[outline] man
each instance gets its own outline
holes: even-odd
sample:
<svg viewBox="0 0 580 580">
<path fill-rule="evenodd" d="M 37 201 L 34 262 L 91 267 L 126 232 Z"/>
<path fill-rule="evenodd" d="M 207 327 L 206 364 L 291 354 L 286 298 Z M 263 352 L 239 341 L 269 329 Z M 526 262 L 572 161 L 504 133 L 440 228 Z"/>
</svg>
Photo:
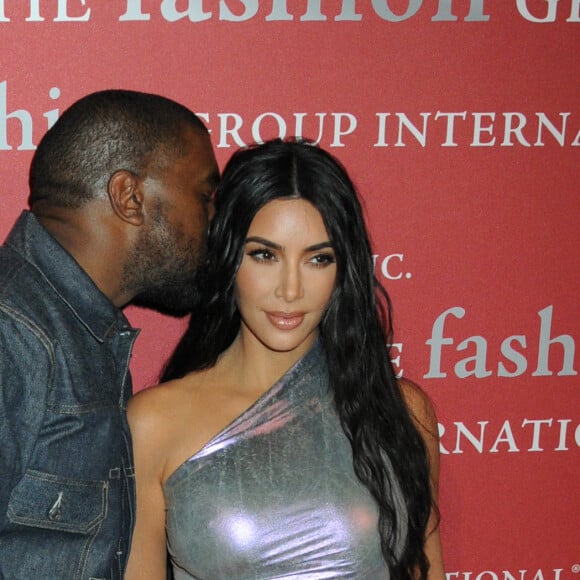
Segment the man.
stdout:
<svg viewBox="0 0 580 580">
<path fill-rule="evenodd" d="M 213 194 L 219 175 L 207 129 L 191 111 L 168 99 L 143 93 L 111 90 L 91 94 L 71 106 L 41 140 L 30 168 L 30 212 L 23 212 L 0 251 L 0 579 L 99 579 L 122 578 L 132 532 L 135 500 L 131 443 L 124 408 L 131 391 L 128 363 L 136 333 L 119 309 L 134 300 L 170 312 L 185 312 L 195 301 L 195 270 L 203 258 L 208 225 L 213 213 Z"/>
</svg>

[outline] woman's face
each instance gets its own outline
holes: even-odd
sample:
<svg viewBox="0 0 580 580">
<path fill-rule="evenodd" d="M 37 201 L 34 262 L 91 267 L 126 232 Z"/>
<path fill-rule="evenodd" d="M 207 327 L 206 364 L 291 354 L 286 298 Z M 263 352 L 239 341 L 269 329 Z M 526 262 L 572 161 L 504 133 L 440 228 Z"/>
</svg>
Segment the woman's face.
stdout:
<svg viewBox="0 0 580 580">
<path fill-rule="evenodd" d="M 236 279 L 236 301 L 241 317 L 241 332 L 244 339 L 256 340 L 271 350 L 279 352 L 289 352 L 298 349 L 301 355 L 308 350 L 318 335 L 318 327 L 334 288 L 336 273 L 335 254 L 320 214 L 313 205 L 302 199 L 278 199 L 270 202 L 258 211 L 249 228 L 246 239 L 243 258 Z"/>
</svg>

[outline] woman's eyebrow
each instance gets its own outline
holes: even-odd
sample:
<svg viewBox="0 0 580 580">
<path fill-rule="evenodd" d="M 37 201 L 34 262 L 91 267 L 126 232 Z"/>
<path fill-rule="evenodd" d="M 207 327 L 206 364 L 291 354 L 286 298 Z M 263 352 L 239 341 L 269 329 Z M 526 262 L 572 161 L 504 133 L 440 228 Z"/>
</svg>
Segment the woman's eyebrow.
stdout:
<svg viewBox="0 0 580 580">
<path fill-rule="evenodd" d="M 305 248 L 305 251 L 310 252 L 321 250 L 321 249 L 332 248 L 332 243 L 329 241 L 325 241 Z"/>
<path fill-rule="evenodd" d="M 284 250 L 283 246 L 265 238 L 258 236 L 251 236 L 246 239 L 245 243 L 257 243 L 273 249 L 280 250 Z M 310 246 L 304 249 L 307 252 L 312 252 L 328 248 L 332 248 L 332 245 L 330 241 L 325 241 Z"/>
<path fill-rule="evenodd" d="M 245 243 L 251 243 L 251 242 L 260 244 L 270 248 L 280 250 L 284 248 L 282 246 L 265 238 L 257 236 L 247 237 Z"/>
</svg>

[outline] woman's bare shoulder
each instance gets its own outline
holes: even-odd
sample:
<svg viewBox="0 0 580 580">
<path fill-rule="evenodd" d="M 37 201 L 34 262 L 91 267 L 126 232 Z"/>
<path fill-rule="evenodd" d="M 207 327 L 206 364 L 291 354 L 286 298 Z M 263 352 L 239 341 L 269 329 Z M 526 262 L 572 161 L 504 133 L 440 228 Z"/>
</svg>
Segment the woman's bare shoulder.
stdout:
<svg viewBox="0 0 580 580">
<path fill-rule="evenodd" d="M 129 401 L 127 410 L 129 417 L 133 416 L 146 417 L 151 414 L 155 415 L 160 408 L 164 408 L 171 405 L 177 396 L 177 391 L 180 390 L 180 383 L 181 379 L 164 383 L 148 387 L 136 393 Z"/>
<path fill-rule="evenodd" d="M 155 385 L 138 392 L 130 399 L 127 409 L 127 415 L 132 431 L 149 433 L 161 430 L 168 430 L 173 422 L 179 420 L 187 410 L 188 404 L 191 400 L 191 394 L 196 388 L 200 381 L 199 377 L 192 374 L 182 378 Z"/>
<path fill-rule="evenodd" d="M 437 433 L 437 419 L 435 410 L 432 401 L 422 388 L 416 383 L 406 378 L 402 378 L 398 381 L 401 392 L 411 414 L 419 427 L 423 430 L 435 436 Z"/>
</svg>

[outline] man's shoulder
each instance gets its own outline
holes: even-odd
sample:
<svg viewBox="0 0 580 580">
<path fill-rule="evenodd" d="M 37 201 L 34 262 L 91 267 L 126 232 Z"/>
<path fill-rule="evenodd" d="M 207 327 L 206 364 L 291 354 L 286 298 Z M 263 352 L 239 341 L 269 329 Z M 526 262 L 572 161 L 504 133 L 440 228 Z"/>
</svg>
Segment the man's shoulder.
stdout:
<svg viewBox="0 0 580 580">
<path fill-rule="evenodd" d="M 59 253 L 59 248 L 52 238 L 40 225 L 34 215 L 24 211 L 9 233 L 4 243 L 0 247 L 0 299 L 11 297 L 21 297 L 28 302 L 33 294 L 46 294 L 49 299 L 51 293 L 46 291 L 51 287 L 48 281 L 54 267 L 57 275 L 66 259 L 64 254 Z"/>
<path fill-rule="evenodd" d="M 48 317 L 50 311 L 47 306 L 52 299 L 52 291 L 40 272 L 17 253 L 4 246 L 0 246 L 0 319 L 4 319 L 4 323 L 0 324 L 0 334 L 14 333 L 16 329 L 22 329 L 23 333 L 32 335 L 43 342 L 50 341 L 44 329 L 46 325 L 42 322 Z"/>
<path fill-rule="evenodd" d="M 0 302 L 8 301 L 21 302 L 29 302 L 29 296 L 35 294 L 42 295 L 46 295 L 46 288 L 47 284 L 40 271 L 21 256 L 10 248 L 5 246 L 0 246 Z"/>
</svg>

